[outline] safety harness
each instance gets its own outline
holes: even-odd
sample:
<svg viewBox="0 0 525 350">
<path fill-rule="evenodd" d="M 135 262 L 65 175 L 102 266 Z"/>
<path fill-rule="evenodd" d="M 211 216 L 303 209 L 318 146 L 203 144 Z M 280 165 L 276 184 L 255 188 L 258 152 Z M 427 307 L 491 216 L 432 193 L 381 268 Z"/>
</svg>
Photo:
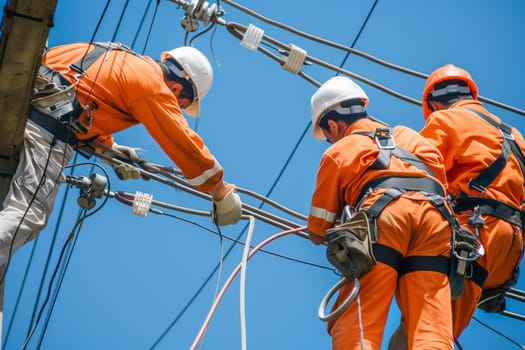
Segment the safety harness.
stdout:
<svg viewBox="0 0 525 350">
<path fill-rule="evenodd" d="M 474 196 L 470 196 L 464 193 L 460 193 L 460 197 L 456 199 L 453 208 L 456 213 L 467 211 L 471 210 L 474 214 L 469 223 L 476 228 L 476 232 L 485 223 L 481 215 L 487 215 L 496 217 L 520 228 L 525 231 L 525 211 L 519 209 L 497 200 L 493 199 Z M 499 130 L 503 137 L 502 150 L 500 156 L 489 166 L 469 182 L 469 187 L 478 191 L 484 193 L 492 182 L 503 170 L 507 163 L 511 152 L 515 156 L 521 169 L 523 175 L 525 176 L 525 158 L 512 133 L 512 127 L 503 122 L 499 123 L 483 113 L 470 108 L 464 108 L 474 113 Z M 520 259 L 514 268 L 511 278 L 500 287 L 488 290 L 483 290 L 482 295 L 480 299 L 479 308 L 491 312 L 502 312 L 505 308 L 505 293 L 510 290 L 511 286 L 516 284 L 518 280 Z M 482 288 L 488 273 L 485 269 L 476 263 L 474 263 L 471 279 Z"/>
<path fill-rule="evenodd" d="M 465 275 L 465 262 L 475 261 L 482 253 L 482 247 L 473 234 L 460 226 L 452 211 L 448 207 L 445 202 L 445 193 L 442 185 L 430 177 L 389 176 L 376 179 L 366 184 L 358 198 L 356 208 L 366 212 L 370 220 L 370 224 L 372 228 L 373 252 L 376 259 L 390 266 L 397 271 L 399 278 L 407 273 L 415 271 L 434 271 L 450 275 L 452 292 L 454 298 L 462 294 L 463 288 L 463 279 Z M 398 251 L 390 247 L 377 243 L 378 236 L 376 220 L 385 207 L 405 193 L 414 191 L 419 192 L 427 197 L 431 203 L 449 223 L 452 229 L 452 258 L 441 256 L 413 256 L 405 257 Z M 375 132 L 357 132 L 353 133 L 370 137 L 375 141 L 380 151 L 378 156 L 369 169 L 388 169 L 392 155 L 426 172 L 433 177 L 433 172 L 416 156 L 410 152 L 396 145 L 390 128 L 376 128 Z M 361 208 L 367 195 L 377 189 L 387 189 L 371 206 L 366 209 Z"/>
<path fill-rule="evenodd" d="M 71 145 L 75 145 L 77 150 L 86 150 L 78 145 L 80 140 L 85 147 L 101 135 L 96 135 L 88 139 L 78 140 L 74 132 L 81 134 L 86 134 L 89 129 L 77 120 L 85 110 L 88 118 L 92 118 L 90 113 L 98 107 L 95 101 L 82 107 L 76 96 L 75 85 L 71 83 L 58 72 L 42 64 L 35 83 L 29 115 L 29 119 L 53 134 L 56 138 Z M 87 69 L 104 54 L 112 50 L 122 50 L 134 54 L 132 50 L 122 44 L 98 42 L 91 44 L 95 47 L 78 61 L 68 67 L 78 73 L 75 77 L 78 81 L 86 73 Z M 87 157 L 90 153 L 79 152 Z"/>
</svg>

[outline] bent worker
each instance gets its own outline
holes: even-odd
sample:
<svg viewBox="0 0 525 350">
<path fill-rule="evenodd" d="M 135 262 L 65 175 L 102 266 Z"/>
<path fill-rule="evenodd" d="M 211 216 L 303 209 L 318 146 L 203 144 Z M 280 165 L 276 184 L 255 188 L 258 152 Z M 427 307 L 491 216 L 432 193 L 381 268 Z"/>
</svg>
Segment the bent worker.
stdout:
<svg viewBox="0 0 525 350">
<path fill-rule="evenodd" d="M 127 155 L 134 162 L 139 158 L 133 148 L 116 144 L 113 140 L 112 134 L 138 124 L 142 124 L 163 150 L 179 167 L 191 185 L 197 189 L 211 194 L 216 222 L 220 226 L 234 224 L 241 218 L 241 201 L 233 185 L 224 183 L 222 168 L 202 140 L 188 125 L 182 112 L 194 117 L 199 116 L 201 100 L 207 95 L 213 80 L 213 69 L 206 57 L 198 50 L 192 47 L 181 47 L 162 53 L 160 62 L 133 52 L 121 44 L 109 43 L 75 43 L 52 48 L 45 53 L 37 81 L 42 81 L 37 86 L 25 132 L 24 146 L 21 152 L 20 161 L 0 215 L 0 264 L 4 264 L 7 258 L 25 243 L 35 238 L 46 225 L 54 203 L 59 184 L 64 180 L 63 169 L 72 158 L 73 150 L 88 147 L 95 141 L 115 149 Z M 126 168 L 118 170 L 126 173 Z"/>
<path fill-rule="evenodd" d="M 414 130 L 401 126 L 391 128 L 367 114 L 368 98 L 362 88 L 346 77 L 334 77 L 323 84 L 311 98 L 313 138 L 329 141 L 332 145 L 323 154 L 317 176 L 317 181 L 308 222 L 309 237 L 314 244 L 327 244 L 330 251 L 333 244 L 342 244 L 343 251 L 347 249 L 344 241 L 333 242 L 325 232 L 333 233 L 339 216 L 345 206 L 350 206 L 353 212 L 365 211 L 371 221 L 371 236 L 374 264 L 351 278 L 358 277 L 360 282 L 360 307 L 355 301 L 338 317 L 328 323 L 328 331 L 332 338 L 332 348 L 337 350 L 362 349 L 380 349 L 385 325 L 393 295 L 407 323 L 409 349 L 453 349 L 448 259 L 450 246 L 452 213 L 443 200 L 444 193 L 445 173 L 440 152 Z M 334 308 L 338 308 L 347 298 L 353 289 L 353 282 L 349 282 L 340 289 Z M 351 253 L 346 259 L 356 266 L 362 265 Z M 334 265 L 344 273 L 345 266 Z"/>
<path fill-rule="evenodd" d="M 505 307 L 503 293 L 517 283 L 519 264 L 523 255 L 524 243 L 523 231 L 525 214 L 521 206 L 525 199 L 525 141 L 519 131 L 503 122 L 495 115 L 489 112 L 478 99 L 478 87 L 467 70 L 448 64 L 435 70 L 427 79 L 422 96 L 423 106 L 423 114 L 426 124 L 420 133 L 438 147 L 444 158 L 448 182 L 448 190 L 454 199 L 454 210 L 460 223 L 469 227 L 476 232 L 485 249 L 485 255 L 472 263 L 473 275 L 465 280 L 463 295 L 453 301 L 453 314 L 454 336 L 458 338 L 471 319 L 478 304 L 481 309 L 494 312 L 503 311 Z"/>
</svg>

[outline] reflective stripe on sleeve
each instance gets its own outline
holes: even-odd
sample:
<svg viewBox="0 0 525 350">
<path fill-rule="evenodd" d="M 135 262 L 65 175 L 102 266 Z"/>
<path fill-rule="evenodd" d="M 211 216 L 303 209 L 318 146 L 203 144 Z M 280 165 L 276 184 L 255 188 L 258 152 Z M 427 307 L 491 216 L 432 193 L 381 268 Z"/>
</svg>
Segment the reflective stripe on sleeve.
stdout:
<svg viewBox="0 0 525 350">
<path fill-rule="evenodd" d="M 337 214 L 329 211 L 323 208 L 312 206 L 310 210 L 310 216 L 314 217 L 319 218 L 326 221 L 331 223 L 335 222 L 335 221 Z"/>
<path fill-rule="evenodd" d="M 195 186 L 199 186 L 203 184 L 215 175 L 221 170 L 221 167 L 219 163 L 215 160 L 213 167 L 205 171 L 200 175 L 196 177 L 189 179 L 187 179 L 190 185 Z"/>
</svg>

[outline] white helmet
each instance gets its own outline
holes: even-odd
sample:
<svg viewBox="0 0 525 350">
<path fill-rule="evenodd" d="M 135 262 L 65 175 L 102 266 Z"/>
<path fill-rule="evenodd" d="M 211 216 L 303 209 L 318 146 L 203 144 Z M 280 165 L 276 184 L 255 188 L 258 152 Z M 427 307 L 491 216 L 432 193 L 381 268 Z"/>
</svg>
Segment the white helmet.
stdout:
<svg viewBox="0 0 525 350">
<path fill-rule="evenodd" d="M 314 94 L 311 99 L 311 113 L 313 128 L 313 138 L 320 140 L 324 140 L 325 138 L 319 124 L 320 118 L 338 106 L 338 104 L 344 101 L 352 99 L 360 99 L 363 103 L 363 108 L 366 108 L 368 102 L 368 98 L 365 92 L 352 80 L 346 77 L 340 76 L 336 76 L 325 82 Z"/>
<path fill-rule="evenodd" d="M 182 67 L 184 71 L 188 76 L 186 78 L 190 79 L 193 85 L 195 94 L 193 102 L 189 106 L 185 108 L 185 112 L 192 117 L 198 117 L 200 112 L 200 102 L 208 92 L 212 84 L 213 78 L 213 72 L 211 64 L 203 53 L 193 47 L 187 46 L 183 46 L 161 54 L 161 60 L 165 61 L 171 58 L 178 62 Z"/>
</svg>

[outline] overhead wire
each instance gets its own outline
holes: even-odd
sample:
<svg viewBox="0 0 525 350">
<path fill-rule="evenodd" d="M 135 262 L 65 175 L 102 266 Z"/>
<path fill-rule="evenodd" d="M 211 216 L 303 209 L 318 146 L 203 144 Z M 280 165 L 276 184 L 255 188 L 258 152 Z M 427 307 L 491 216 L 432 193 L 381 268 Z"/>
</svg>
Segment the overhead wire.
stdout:
<svg viewBox="0 0 525 350">
<path fill-rule="evenodd" d="M 54 230 L 44 266 L 42 275 L 40 278 L 39 284 L 38 291 L 35 298 L 35 302 L 33 306 L 33 310 L 30 318 L 29 327 L 32 325 L 36 316 L 38 302 L 40 301 L 41 296 L 48 270 L 51 259 L 52 253 L 56 244 L 60 226 L 58 223 L 62 220 L 67 201 L 67 197 L 69 193 L 69 187 L 67 187 L 64 192 L 60 209 L 56 224 Z M 76 162 L 78 155 L 79 154 L 75 154 L 72 162 Z M 39 239 L 38 237 L 34 245 L 35 249 L 39 240 Z M 73 175 L 73 168 L 71 168 L 70 174 Z M 29 270 L 30 264 L 29 262 L 26 269 Z M 29 334 L 30 330 L 29 328 L 27 334 Z"/>
<path fill-rule="evenodd" d="M 487 324 L 478 319 L 477 317 L 473 316 L 472 315 L 472 319 L 479 323 L 481 325 L 497 334 L 503 338 L 507 340 L 518 347 L 519 348 L 523 350 L 525 350 L 525 345 L 523 345 L 519 343 L 510 337 L 499 331 Z"/>
<path fill-rule="evenodd" d="M 145 41 L 142 52 L 142 54 L 144 54 L 146 50 L 147 44 L 149 43 L 149 39 L 152 31 L 153 25 L 155 21 L 160 3 L 160 0 L 157 0 L 156 7 L 155 5 L 154 11 L 150 25 Z"/>
<path fill-rule="evenodd" d="M 61 250 L 59 256 L 56 266 L 50 280 L 46 296 L 45 295 L 44 301 L 41 307 L 35 322 L 24 342 L 23 347 L 22 345 L 22 350 L 25 350 L 35 331 L 38 326 L 44 310 L 51 296 L 51 292 L 53 284 L 58 272 L 61 263 L 63 258 L 64 258 L 66 249 L 73 236 L 73 232 L 77 229 L 78 226 L 81 226 L 82 221 L 77 221 L 71 233 L 68 237 L 66 241 L 63 245 Z"/>
<path fill-rule="evenodd" d="M 114 42 L 118 33 L 118 31 L 122 22 L 123 18 L 129 3 L 129 0 L 126 0 L 123 8 L 120 14 L 116 28 L 113 33 L 111 40 L 111 42 Z"/>
<path fill-rule="evenodd" d="M 232 282 L 235 277 L 239 272 L 241 268 L 241 264 L 239 264 L 233 271 L 223 286 L 216 301 L 213 305 L 208 314 L 195 339 L 189 350 L 194 350 L 199 343 L 203 335 L 206 331 L 216 310 L 226 291 Z M 297 233 L 303 230 L 307 227 L 301 227 L 294 229 L 280 232 L 266 239 L 260 243 L 253 249 L 250 252 L 247 257 L 247 260 L 251 259 L 260 249 L 276 239 L 283 237 L 287 235 Z"/>
<path fill-rule="evenodd" d="M 107 203 L 110 197 L 107 194 L 97 208 L 95 208 L 88 211 L 82 208 L 79 211 L 77 218 L 78 227 L 76 233 L 72 229 L 69 235 L 73 240 L 60 274 L 50 306 L 38 341 L 38 350 L 40 348 L 46 333 L 50 318 L 55 306 L 58 296 L 60 292 L 65 275 L 68 269 L 72 254 L 75 250 L 82 226 L 85 220 L 100 211 Z M 105 169 L 99 164 L 92 162 L 83 162 L 70 165 L 68 168 L 72 168 L 85 165 L 91 165 L 91 174 L 96 167 L 104 173 L 107 180 L 107 193 L 111 193 L 111 187 L 109 179 L 109 175 Z M 55 269 L 59 268 L 58 262 Z M 51 286 L 51 280 L 49 285 Z"/>
<path fill-rule="evenodd" d="M 191 224 L 211 233 L 218 235 L 222 235 L 222 237 L 241 245 L 245 245 L 245 242 L 211 229 L 201 224 L 183 217 L 165 212 L 156 208 L 149 207 L 149 212 L 157 215 L 166 216 Z M 209 216 L 212 214 L 208 211 L 204 211 L 196 210 L 153 200 L 152 199 L 151 204 L 160 207 L 199 216 Z M 329 270 L 333 272 L 334 268 L 314 263 L 267 250 L 261 249 L 260 252 L 275 256 L 287 260 L 323 269 Z M 132 207 L 135 195 L 128 193 L 119 191 L 110 194 L 110 197 L 115 197 L 119 202 Z M 253 246 L 249 247 L 253 249 Z"/>
<path fill-rule="evenodd" d="M 310 40 L 348 52 L 363 58 L 391 69 L 417 77 L 427 79 L 429 75 L 397 65 L 388 62 L 350 47 L 306 33 L 297 29 L 266 17 L 231 0 L 222 0 L 223 2 L 264 22 Z M 482 96 L 478 96 L 478 100 L 485 102 L 506 110 L 525 116 L 525 111 L 516 107 Z"/>
<path fill-rule="evenodd" d="M 153 1 L 154 0 L 149 0 L 149 1 L 143 14 L 141 17 L 141 20 L 138 27 L 132 42 L 131 44 L 131 48 L 134 49 L 140 33 L 144 24 L 146 17 L 146 15 L 149 11 L 149 9 Z"/>
</svg>

